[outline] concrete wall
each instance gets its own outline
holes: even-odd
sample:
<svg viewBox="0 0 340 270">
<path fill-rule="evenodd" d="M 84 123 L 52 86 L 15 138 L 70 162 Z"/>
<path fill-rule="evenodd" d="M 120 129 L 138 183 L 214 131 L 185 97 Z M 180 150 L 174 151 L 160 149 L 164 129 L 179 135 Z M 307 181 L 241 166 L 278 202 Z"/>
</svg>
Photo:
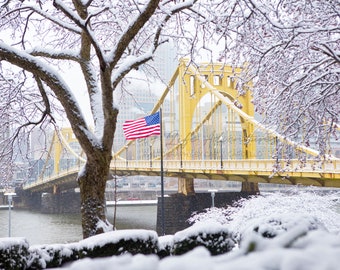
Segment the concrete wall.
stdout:
<svg viewBox="0 0 340 270">
<path fill-rule="evenodd" d="M 62 193 L 56 194 L 46 193 L 42 194 L 41 199 L 41 207 L 40 211 L 43 213 L 55 214 L 64 213 L 79 213 L 80 211 L 80 193 L 70 192 L 64 192 L 66 193 Z"/>
<path fill-rule="evenodd" d="M 16 196 L 13 199 L 15 208 L 32 210 L 39 211 L 40 211 L 41 205 L 41 193 L 33 193 L 25 191 L 24 191 L 21 189 L 17 188 L 15 192 L 16 192 Z"/>
<path fill-rule="evenodd" d="M 169 196 L 164 197 L 164 219 L 165 235 L 170 234 L 174 234 L 179 231 L 189 227 L 190 225 L 187 221 L 191 216 L 195 212 L 202 212 L 203 210 L 212 206 L 212 200 L 211 193 L 197 193 L 194 195 L 187 196 L 180 194 L 173 194 Z M 215 207 L 225 207 L 232 204 L 233 202 L 239 200 L 237 199 L 248 197 L 251 193 L 241 192 L 216 192 L 214 200 Z M 161 197 L 158 198 L 157 217 L 157 224 L 156 229 L 158 234 L 162 236 L 161 208 Z"/>
<path fill-rule="evenodd" d="M 186 196 L 182 194 L 174 193 L 164 196 L 164 214 L 165 234 L 173 234 L 190 226 L 190 225 L 187 221 L 194 212 L 202 212 L 203 210 L 212 206 L 212 198 L 211 193 L 207 192 L 208 193 L 197 193 L 193 195 Z M 64 213 L 80 213 L 80 193 L 77 193 L 73 192 L 68 192 L 56 194 L 46 193 L 42 194 L 36 193 L 31 194 L 27 193 L 21 194 L 17 199 L 16 205 L 22 204 L 22 208 L 34 210 L 39 210 L 43 213 L 55 214 Z M 216 192 L 215 194 L 214 201 L 215 207 L 225 207 L 240 199 L 255 193 L 241 192 Z M 161 197 L 158 197 L 156 232 L 160 235 L 162 235 L 161 202 Z M 152 194 L 146 194 L 149 196 Z"/>
</svg>

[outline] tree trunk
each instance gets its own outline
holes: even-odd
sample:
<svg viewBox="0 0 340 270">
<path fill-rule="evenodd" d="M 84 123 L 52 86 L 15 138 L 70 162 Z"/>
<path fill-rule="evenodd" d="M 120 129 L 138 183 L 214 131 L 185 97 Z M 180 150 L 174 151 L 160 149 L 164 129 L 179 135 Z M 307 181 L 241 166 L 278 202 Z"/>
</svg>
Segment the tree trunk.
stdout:
<svg viewBox="0 0 340 270">
<path fill-rule="evenodd" d="M 105 207 L 105 192 L 106 182 L 108 178 L 109 170 L 109 166 L 110 162 L 107 162 L 107 159 L 88 159 L 88 160 L 83 171 L 78 178 L 78 182 L 80 187 L 81 201 L 82 226 L 84 239 L 94 235 L 102 233 L 108 229 L 111 225 L 109 223 L 106 218 Z"/>
</svg>

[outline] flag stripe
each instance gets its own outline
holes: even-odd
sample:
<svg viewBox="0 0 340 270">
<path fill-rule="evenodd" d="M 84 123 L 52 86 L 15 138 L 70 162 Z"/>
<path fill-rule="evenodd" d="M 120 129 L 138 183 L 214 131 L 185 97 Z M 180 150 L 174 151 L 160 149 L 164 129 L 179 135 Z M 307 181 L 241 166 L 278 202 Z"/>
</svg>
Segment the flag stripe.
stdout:
<svg viewBox="0 0 340 270">
<path fill-rule="evenodd" d="M 135 139 L 144 138 L 155 135 L 160 135 L 160 116 L 158 111 L 157 113 L 135 120 L 128 120 L 123 124 L 123 128 L 124 134 L 127 140 L 131 140 Z"/>
</svg>

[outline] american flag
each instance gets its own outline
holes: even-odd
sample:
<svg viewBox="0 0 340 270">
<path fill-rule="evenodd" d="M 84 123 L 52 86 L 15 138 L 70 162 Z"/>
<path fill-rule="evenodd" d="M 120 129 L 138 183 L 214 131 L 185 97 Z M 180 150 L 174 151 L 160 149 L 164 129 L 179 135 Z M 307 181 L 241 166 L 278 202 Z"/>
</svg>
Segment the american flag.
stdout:
<svg viewBox="0 0 340 270">
<path fill-rule="evenodd" d="M 139 119 L 133 120 L 128 120 L 124 122 L 123 127 L 124 134 L 126 138 L 126 140 L 132 140 L 142 138 L 144 138 L 155 135 L 160 135 L 160 112 L 155 113 Z"/>
</svg>

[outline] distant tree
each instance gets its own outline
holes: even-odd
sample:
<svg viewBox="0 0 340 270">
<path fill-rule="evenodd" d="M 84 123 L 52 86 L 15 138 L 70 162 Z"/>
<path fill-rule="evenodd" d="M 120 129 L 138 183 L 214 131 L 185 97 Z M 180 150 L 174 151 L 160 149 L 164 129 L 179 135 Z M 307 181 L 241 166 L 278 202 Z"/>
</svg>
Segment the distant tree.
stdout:
<svg viewBox="0 0 340 270">
<path fill-rule="evenodd" d="M 253 94 L 256 110 L 264 117 L 263 121 L 268 126 L 278 131 L 285 136 L 307 145 L 312 145 L 318 148 L 321 158 L 330 151 L 329 138 L 339 139 L 340 91 L 340 2 L 336 0 L 263 0 L 257 1 L 249 0 L 239 1 L 221 1 L 213 12 L 215 16 L 216 33 L 220 38 L 220 43 L 224 44 L 219 60 L 241 64 L 247 63 L 248 68 L 240 81 L 240 85 L 248 80 L 252 80 L 254 85 Z M 240 86 L 240 95 L 245 90 Z"/>
<path fill-rule="evenodd" d="M 85 238 L 102 232 L 110 227 L 105 215 L 105 199 L 104 195 L 106 182 L 109 173 L 118 109 L 115 104 L 113 92 L 131 70 L 136 69 L 151 59 L 159 46 L 170 38 L 174 40 L 179 39 L 191 44 L 196 36 L 196 28 L 186 29 L 185 22 L 191 17 L 199 17 L 199 6 L 194 8 L 195 1 L 170 1 L 150 0 L 146 1 L 122 0 L 111 1 L 83 0 L 64 1 L 56 0 L 52 1 L 2 1 L 0 13 L 0 58 L 2 72 L 12 72 L 11 76 L 2 77 L 1 83 L 10 83 L 10 92 L 17 88 L 19 94 L 26 98 L 15 99 L 25 104 L 24 115 L 17 127 L 18 133 L 35 125 L 57 124 L 56 111 L 61 107 L 64 111 L 74 133 L 86 155 L 87 160 L 83 170 L 79 173 L 78 182 L 80 187 L 83 236 Z M 91 119 L 89 122 L 84 114 L 84 109 L 77 98 L 82 91 L 74 88 L 64 76 L 78 68 L 80 76 L 75 71 L 74 80 L 81 81 L 77 87 L 85 86 L 91 111 Z M 93 124 L 96 129 L 92 132 L 89 126 Z M 16 77 L 18 81 L 13 81 L 10 77 Z"/>
</svg>

